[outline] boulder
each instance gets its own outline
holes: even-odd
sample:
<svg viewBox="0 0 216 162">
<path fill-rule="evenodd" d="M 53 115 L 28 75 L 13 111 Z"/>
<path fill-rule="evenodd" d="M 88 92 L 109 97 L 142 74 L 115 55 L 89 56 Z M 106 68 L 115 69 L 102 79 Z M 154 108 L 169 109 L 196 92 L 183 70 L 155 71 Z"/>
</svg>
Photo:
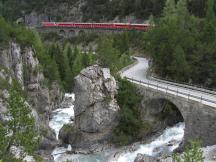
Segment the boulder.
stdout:
<svg viewBox="0 0 216 162">
<path fill-rule="evenodd" d="M 137 154 L 137 156 L 134 161 L 135 162 L 158 162 L 158 159 L 153 157 L 141 154 Z"/>
<path fill-rule="evenodd" d="M 59 137 L 64 144 L 71 144 L 72 148 L 79 152 L 86 152 L 84 153 L 92 152 L 96 152 L 101 150 L 108 145 L 108 142 L 111 138 L 112 131 L 114 127 L 118 124 L 118 114 L 120 109 L 114 96 L 117 94 L 117 86 L 114 77 L 110 75 L 110 70 L 106 68 L 102 68 L 98 65 L 94 65 L 82 70 L 80 74 L 75 77 L 75 84 L 74 91 L 76 98 L 74 105 L 75 121 L 74 126 L 65 126 L 61 129 Z"/>
<path fill-rule="evenodd" d="M 61 139 L 64 144 L 74 143 L 76 139 L 76 136 L 79 134 L 77 133 L 79 132 L 75 131 L 75 127 L 73 125 L 69 124 L 65 124 L 60 130 L 59 135 L 59 139 Z"/>
<path fill-rule="evenodd" d="M 75 119 L 75 124 L 77 128 L 84 132 L 94 133 L 97 132 L 101 132 L 109 127 L 111 128 L 116 126 L 116 121 L 119 108 L 116 101 L 115 96 L 117 92 L 117 87 L 115 79 L 110 74 L 109 69 L 105 69 L 98 66 L 99 65 L 95 65 L 82 70 L 81 73 L 75 79 L 75 86 L 74 91 L 76 98 L 74 105 Z"/>
</svg>

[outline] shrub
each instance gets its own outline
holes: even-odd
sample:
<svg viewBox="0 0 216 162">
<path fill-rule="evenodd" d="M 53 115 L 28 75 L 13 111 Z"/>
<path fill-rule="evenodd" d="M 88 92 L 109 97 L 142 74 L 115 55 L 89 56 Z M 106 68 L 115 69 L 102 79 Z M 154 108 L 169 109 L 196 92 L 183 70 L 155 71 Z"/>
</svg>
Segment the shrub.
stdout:
<svg viewBox="0 0 216 162">
<path fill-rule="evenodd" d="M 187 147 L 185 151 L 182 156 L 179 156 L 175 154 L 174 153 L 173 158 L 174 162 L 204 162 L 203 151 L 201 149 L 201 145 L 200 141 L 194 140 L 196 141 L 190 141 L 190 143 Z"/>
<path fill-rule="evenodd" d="M 11 158 L 9 150 L 12 145 L 19 146 L 23 146 L 26 153 L 33 154 L 34 152 L 37 148 L 39 139 L 37 129 L 36 129 L 34 117 L 31 115 L 31 111 L 27 105 L 24 98 L 24 94 L 22 90 L 20 85 L 16 82 L 14 81 L 13 85 L 10 90 L 8 102 L 8 114 L 6 115 L 10 116 L 10 120 L 4 123 L 0 123 L 0 157 L 1 157 L 3 161 L 14 161 Z"/>
</svg>

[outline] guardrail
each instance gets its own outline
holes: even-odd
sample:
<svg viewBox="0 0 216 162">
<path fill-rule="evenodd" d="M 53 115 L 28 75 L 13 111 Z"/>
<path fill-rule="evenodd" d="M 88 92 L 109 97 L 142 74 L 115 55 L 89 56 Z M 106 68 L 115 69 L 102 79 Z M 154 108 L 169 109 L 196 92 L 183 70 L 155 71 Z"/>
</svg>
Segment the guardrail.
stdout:
<svg viewBox="0 0 216 162">
<path fill-rule="evenodd" d="M 170 89 L 167 85 L 167 87 L 160 86 L 159 84 L 152 83 L 148 81 L 144 81 L 135 79 L 134 78 L 124 77 L 126 79 L 130 81 L 132 81 L 136 82 L 140 84 L 146 84 L 148 88 L 149 86 L 151 89 L 150 85 L 151 86 L 157 89 L 158 90 L 160 89 L 165 90 L 166 93 L 171 92 L 176 93 L 176 96 L 182 95 L 187 96 L 188 99 L 194 98 L 200 100 L 201 104 L 202 102 L 203 101 L 211 103 L 216 104 L 216 101 L 209 99 L 206 98 L 202 96 L 196 96 L 189 93 L 182 92 L 177 89 L 177 90 Z"/>
<path fill-rule="evenodd" d="M 162 78 L 160 78 L 153 76 L 151 76 L 147 77 L 151 80 L 155 80 L 155 81 L 164 83 L 177 86 L 186 88 L 199 91 L 202 92 L 208 93 L 211 94 L 216 95 L 216 90 L 214 89 L 209 88 L 197 85 L 195 85 L 187 83 L 175 81 Z"/>
</svg>

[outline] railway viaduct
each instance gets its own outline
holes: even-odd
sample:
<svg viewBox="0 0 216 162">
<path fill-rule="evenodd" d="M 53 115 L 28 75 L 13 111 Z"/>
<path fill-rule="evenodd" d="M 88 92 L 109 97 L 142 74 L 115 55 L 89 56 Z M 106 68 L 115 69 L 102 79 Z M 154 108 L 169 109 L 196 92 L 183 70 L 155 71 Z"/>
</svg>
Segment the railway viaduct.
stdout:
<svg viewBox="0 0 216 162">
<path fill-rule="evenodd" d="M 146 24 L 139 24 L 119 23 L 81 23 L 63 22 L 42 22 L 42 25 L 36 28 L 40 32 L 55 32 L 62 36 L 69 38 L 84 34 L 85 33 L 94 33 L 92 32 L 99 33 L 121 33 L 126 30 L 131 31 L 133 30 L 146 32 L 147 31 L 148 31 L 151 26 L 152 25 Z"/>
<path fill-rule="evenodd" d="M 42 32 L 40 33 L 45 33 L 54 32 L 60 35 L 61 36 L 68 38 L 71 38 L 85 34 L 92 33 L 99 33 L 110 34 L 114 33 L 116 34 L 121 33 L 125 30 L 120 30 L 104 29 L 96 29 L 84 28 L 80 28 L 66 27 L 68 28 L 64 27 L 47 27 L 49 28 L 41 27 L 37 27 L 37 31 Z"/>
</svg>

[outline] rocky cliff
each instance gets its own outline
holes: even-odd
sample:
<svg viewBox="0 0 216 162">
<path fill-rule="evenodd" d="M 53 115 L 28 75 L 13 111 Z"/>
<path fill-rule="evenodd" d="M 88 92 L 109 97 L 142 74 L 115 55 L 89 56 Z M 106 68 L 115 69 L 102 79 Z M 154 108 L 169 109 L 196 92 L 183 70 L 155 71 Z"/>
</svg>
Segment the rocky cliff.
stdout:
<svg viewBox="0 0 216 162">
<path fill-rule="evenodd" d="M 80 74 L 75 78 L 75 86 L 74 91 L 76 98 L 74 106 L 75 120 L 75 125 L 73 126 L 69 125 L 62 128 L 59 138 L 64 142 L 62 143 L 68 143 L 72 145 L 76 152 L 95 152 L 101 150 L 108 142 L 111 136 L 112 130 L 118 123 L 118 119 L 117 115 L 119 110 L 119 107 L 115 98 L 117 91 L 117 87 L 116 82 L 113 76 L 111 76 L 109 69 L 99 67 L 98 65 L 94 65 L 82 70 Z"/>
<path fill-rule="evenodd" d="M 1 86 L 0 87 L 0 120 L 4 120 L 5 116 L 5 112 L 7 111 L 7 105 L 6 100 L 9 94 L 8 90 L 10 85 L 12 84 L 12 79 L 16 79 L 20 84 L 27 95 L 27 101 L 33 113 L 36 120 L 37 127 L 38 127 L 42 135 L 42 140 L 40 145 L 40 149 L 51 149 L 55 144 L 55 136 L 48 126 L 48 123 L 51 110 L 55 108 L 55 106 L 59 104 L 62 98 L 62 93 L 57 83 L 53 83 L 49 88 L 45 83 L 45 79 L 43 74 L 42 69 L 33 48 L 31 47 L 22 47 L 17 43 L 11 42 L 8 47 L 0 50 L 0 82 Z"/>
<path fill-rule="evenodd" d="M 46 5 L 44 5 L 42 10 L 36 10 L 38 11 L 33 10 L 29 13 L 27 13 L 22 17 L 17 20 L 17 22 L 24 22 L 26 25 L 31 26 L 37 26 L 41 25 L 41 22 L 48 21 L 64 21 L 73 22 L 71 21 L 77 22 L 81 22 L 82 20 L 82 13 L 81 8 L 84 3 L 84 1 L 83 0 L 79 0 L 77 1 L 73 0 L 71 1 L 63 2 L 59 2 L 49 3 Z"/>
</svg>

